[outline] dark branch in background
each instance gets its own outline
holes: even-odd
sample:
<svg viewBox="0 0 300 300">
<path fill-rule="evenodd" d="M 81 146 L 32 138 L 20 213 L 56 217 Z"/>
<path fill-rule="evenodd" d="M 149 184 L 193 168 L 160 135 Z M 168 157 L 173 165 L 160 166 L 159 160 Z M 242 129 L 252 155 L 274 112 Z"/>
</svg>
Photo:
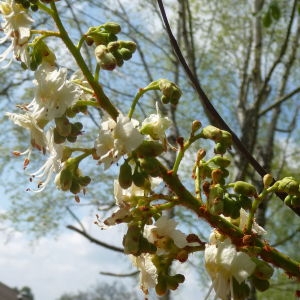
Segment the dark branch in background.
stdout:
<svg viewBox="0 0 300 300">
<path fill-rule="evenodd" d="M 111 250 L 118 252 L 124 253 L 124 250 L 125 249 L 114 246 L 111 245 L 101 241 L 93 237 L 85 231 L 79 229 L 71 225 L 68 225 L 67 228 L 76 232 L 80 234 L 86 238 L 91 242 L 108 249 Z"/>
<path fill-rule="evenodd" d="M 109 276 L 120 277 L 130 277 L 138 275 L 141 272 L 139 271 L 133 271 L 135 272 L 120 274 L 108 272 L 100 272 L 100 274 Z"/>
<path fill-rule="evenodd" d="M 168 21 L 162 0 L 157 0 L 165 27 L 171 43 L 173 47 L 175 53 L 178 59 L 191 82 L 195 89 L 203 105 L 205 110 L 208 114 L 213 124 L 218 127 L 231 133 L 234 145 L 243 156 L 249 162 L 259 175 L 263 177 L 267 172 L 249 152 L 243 144 L 238 137 L 231 129 L 216 110 L 203 90 L 196 75 L 197 74 L 193 74 L 184 57 L 173 34 Z M 300 216 L 300 208 L 294 207 L 290 207 L 296 214 Z M 277 196 L 283 201 L 286 195 L 282 193 L 276 193 Z M 274 182 L 276 181 L 274 178 Z"/>
</svg>

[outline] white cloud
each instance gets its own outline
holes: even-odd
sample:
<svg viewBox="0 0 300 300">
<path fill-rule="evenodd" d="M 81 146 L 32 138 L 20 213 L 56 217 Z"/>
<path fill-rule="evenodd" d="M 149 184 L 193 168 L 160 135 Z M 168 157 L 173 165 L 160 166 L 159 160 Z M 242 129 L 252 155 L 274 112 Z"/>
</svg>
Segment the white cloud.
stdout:
<svg viewBox="0 0 300 300">
<path fill-rule="evenodd" d="M 124 257 L 121 253 L 115 253 L 92 244 L 76 232 L 67 231 L 60 236 L 57 240 L 42 238 L 35 246 L 30 246 L 26 237 L 21 233 L 16 233 L 9 243 L 2 242 L 0 246 L 0 267 L 1 271 L 0 280 L 11 287 L 21 287 L 26 285 L 32 288 L 36 300 L 52 300 L 56 299 L 65 292 L 75 292 L 79 290 L 85 290 L 96 282 L 101 277 L 102 280 L 111 280 L 100 275 L 98 271 L 103 271 L 120 272 L 120 264 L 125 272 Z M 111 231 L 102 235 L 105 240 L 110 234 L 110 240 L 118 240 L 117 233 Z M 5 233 L 0 233 L 0 240 L 5 241 Z"/>
</svg>

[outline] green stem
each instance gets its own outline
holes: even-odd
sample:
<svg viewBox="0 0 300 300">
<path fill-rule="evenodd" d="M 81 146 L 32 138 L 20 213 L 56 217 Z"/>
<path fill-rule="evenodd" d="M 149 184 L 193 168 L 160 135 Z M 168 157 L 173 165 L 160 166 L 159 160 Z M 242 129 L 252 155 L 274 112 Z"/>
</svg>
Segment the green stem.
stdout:
<svg viewBox="0 0 300 300">
<path fill-rule="evenodd" d="M 115 107 L 110 101 L 108 97 L 105 94 L 102 88 L 98 82 L 94 78 L 83 58 L 80 52 L 71 40 L 62 23 L 60 18 L 54 1 L 51 1 L 50 3 L 52 11 L 52 17 L 55 23 L 59 30 L 62 39 L 65 44 L 73 56 L 76 62 L 90 85 L 94 91 L 97 100 L 100 107 L 104 110 L 115 120 L 118 118 L 119 113 Z"/>
<path fill-rule="evenodd" d="M 60 33 L 56 31 L 40 30 L 36 30 L 32 29 L 30 32 L 32 33 L 30 34 L 39 34 L 42 36 L 38 38 L 42 39 L 50 36 L 61 37 Z"/>
<path fill-rule="evenodd" d="M 134 112 L 136 106 L 139 100 L 147 91 L 154 90 L 159 90 L 159 86 L 158 82 L 160 81 L 155 81 L 153 82 L 152 82 L 147 86 L 144 88 L 140 88 L 132 102 L 130 110 L 128 114 L 128 117 L 131 119 Z"/>
</svg>

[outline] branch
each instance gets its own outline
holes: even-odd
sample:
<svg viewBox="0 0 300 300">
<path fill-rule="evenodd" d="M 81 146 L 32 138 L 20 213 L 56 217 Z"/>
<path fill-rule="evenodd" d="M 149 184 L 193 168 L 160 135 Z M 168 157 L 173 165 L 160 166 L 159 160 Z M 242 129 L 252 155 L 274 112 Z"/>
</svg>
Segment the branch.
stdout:
<svg viewBox="0 0 300 300">
<path fill-rule="evenodd" d="M 268 112 L 273 109 L 280 105 L 285 101 L 289 99 L 296 94 L 300 92 L 300 87 L 298 87 L 291 92 L 284 96 L 283 96 L 276 100 L 275 101 L 274 103 L 265 109 L 260 112 L 258 116 L 260 117 Z"/>
<path fill-rule="evenodd" d="M 108 272 L 100 272 L 100 274 L 109 276 L 120 277 L 131 277 L 136 275 L 139 274 L 139 271 L 133 271 L 135 272 L 120 274 Z"/>
<path fill-rule="evenodd" d="M 200 85 L 200 84 L 195 74 L 193 74 L 191 70 L 187 64 L 185 59 L 172 32 L 167 18 L 162 0 L 157 0 L 161 13 L 166 29 L 169 38 L 174 50 L 177 57 L 184 69 L 187 75 L 195 89 L 201 101 L 211 120 L 213 124 L 220 128 L 229 132 L 232 136 L 233 142 L 236 147 L 244 157 L 252 166 L 261 177 L 267 174 L 267 172 L 250 153 L 241 141 L 237 136 L 231 129 L 219 114 L 212 104 Z M 290 207 L 296 214 L 300 216 L 300 207 Z M 283 201 L 286 195 L 277 193 L 275 194 Z M 274 182 L 276 181 L 274 178 Z"/>
<path fill-rule="evenodd" d="M 101 241 L 91 236 L 91 235 L 86 232 L 75 227 L 71 225 L 68 225 L 67 228 L 76 232 L 80 234 L 86 238 L 91 242 L 96 244 L 100 246 L 114 251 L 124 253 L 124 250 L 125 249 L 114 246 L 111 245 Z"/>
</svg>

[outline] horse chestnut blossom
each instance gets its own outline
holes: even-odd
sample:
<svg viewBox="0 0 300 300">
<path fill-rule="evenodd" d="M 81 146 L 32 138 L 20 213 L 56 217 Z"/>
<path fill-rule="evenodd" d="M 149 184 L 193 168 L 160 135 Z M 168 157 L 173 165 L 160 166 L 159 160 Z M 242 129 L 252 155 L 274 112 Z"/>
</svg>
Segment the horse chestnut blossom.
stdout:
<svg viewBox="0 0 300 300">
<path fill-rule="evenodd" d="M 130 119 L 126 116 L 119 114 L 116 122 L 111 118 L 101 123 L 101 126 L 99 134 L 95 142 L 95 146 L 96 152 L 99 158 L 99 162 L 104 164 L 105 169 L 109 168 L 113 163 L 118 161 L 120 157 L 131 152 L 137 148 L 141 144 L 143 140 L 143 136 L 137 128 L 138 126 L 138 121 Z"/>
<path fill-rule="evenodd" d="M 27 13 L 27 9 L 24 9 L 22 5 L 18 4 L 13 0 L 9 0 L 5 1 L 0 1 L 0 11 L 4 20 L 1 24 L 1 26 L 5 35 L 1 40 L 0 38 L 0 44 L 4 44 L 7 40 L 11 39 L 11 44 L 0 56 L 0 62 L 6 59 L 11 52 L 13 52 L 16 59 L 21 61 L 28 65 L 29 57 L 27 50 L 27 44 L 30 37 L 30 30 L 31 26 L 34 21 Z M 12 59 L 10 59 L 9 65 Z"/>
<path fill-rule="evenodd" d="M 185 234 L 176 228 L 177 223 L 172 219 L 170 219 L 166 216 L 161 216 L 155 223 L 154 225 L 145 225 L 144 230 L 144 236 L 150 243 L 154 244 L 157 248 L 157 256 L 165 253 L 167 249 L 167 245 L 170 238 L 178 248 L 183 248 L 188 245 Z"/>
<path fill-rule="evenodd" d="M 49 154 L 48 158 L 44 164 L 35 172 L 31 174 L 32 179 L 38 179 L 39 181 L 37 190 L 34 191 L 38 192 L 44 190 L 47 185 L 50 181 L 53 173 L 57 173 L 61 170 L 62 166 L 62 162 L 61 162 L 63 154 L 64 145 L 54 143 L 53 129 L 51 129 L 46 133 L 47 147 L 47 153 Z"/>
<path fill-rule="evenodd" d="M 45 134 L 43 130 L 44 129 L 41 129 L 37 123 L 37 121 L 34 117 L 31 112 L 26 112 L 25 114 L 21 114 L 13 113 L 6 112 L 5 115 L 17 125 L 26 129 L 30 130 L 31 136 L 31 145 L 27 151 L 26 152 L 31 152 L 32 147 L 36 148 L 44 153 L 45 153 L 47 145 L 47 142 Z"/>
<path fill-rule="evenodd" d="M 67 69 L 63 68 L 58 69 L 45 63 L 38 68 L 38 69 L 35 73 L 35 77 L 34 84 L 36 85 L 36 89 L 35 96 L 32 102 L 27 107 L 32 113 L 36 119 L 43 119 L 50 121 L 56 118 L 63 116 L 67 109 L 69 107 L 80 97 L 81 93 L 78 87 L 73 83 L 67 79 Z"/>
<path fill-rule="evenodd" d="M 141 131 L 141 133 L 150 135 L 152 139 L 164 141 L 166 137 L 165 131 L 172 125 L 172 121 L 167 117 L 162 117 L 159 112 L 158 105 L 158 103 L 156 103 L 157 114 L 152 114 L 142 122 Z"/>
<path fill-rule="evenodd" d="M 133 265 L 135 265 L 140 271 L 140 286 L 142 290 L 145 294 L 148 294 L 148 290 L 155 287 L 158 282 L 158 277 L 157 270 L 155 266 L 152 261 L 153 256 L 148 253 L 144 253 L 139 256 L 129 255 L 129 256 L 132 261 Z"/>
<path fill-rule="evenodd" d="M 217 298 L 224 300 L 230 299 L 234 299 L 233 278 L 240 284 L 243 282 L 254 272 L 256 265 L 246 253 L 237 251 L 235 246 L 231 242 L 229 238 L 219 241 L 213 232 L 210 238 L 210 244 L 206 245 L 204 254 L 205 262 L 205 266 L 212 280 L 212 287 L 214 288 Z"/>
</svg>

